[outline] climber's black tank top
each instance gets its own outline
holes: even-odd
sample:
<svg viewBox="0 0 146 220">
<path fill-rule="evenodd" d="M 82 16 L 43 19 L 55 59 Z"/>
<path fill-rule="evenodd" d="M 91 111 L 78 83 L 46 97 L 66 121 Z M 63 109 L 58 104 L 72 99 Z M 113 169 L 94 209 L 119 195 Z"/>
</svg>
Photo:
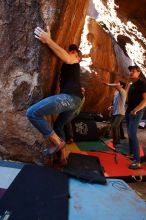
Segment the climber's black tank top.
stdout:
<svg viewBox="0 0 146 220">
<path fill-rule="evenodd" d="M 79 63 L 71 64 L 65 64 L 65 62 L 62 66 L 61 70 L 60 81 L 60 93 L 64 93 L 77 96 L 81 98 L 82 98 L 81 88 L 80 81 L 80 67 Z"/>
</svg>

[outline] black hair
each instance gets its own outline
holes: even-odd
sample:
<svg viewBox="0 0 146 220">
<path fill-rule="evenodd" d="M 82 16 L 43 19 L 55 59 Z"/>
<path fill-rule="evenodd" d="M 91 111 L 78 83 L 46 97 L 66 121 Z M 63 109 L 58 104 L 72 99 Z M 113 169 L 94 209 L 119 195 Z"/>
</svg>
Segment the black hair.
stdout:
<svg viewBox="0 0 146 220">
<path fill-rule="evenodd" d="M 119 81 L 121 86 L 122 86 L 123 89 L 125 89 L 126 85 L 126 83 L 122 81 Z"/>
<path fill-rule="evenodd" d="M 131 66 L 128 67 L 129 71 L 133 70 L 131 69 L 135 69 L 139 72 L 141 72 L 141 70 L 139 66 L 135 65 Z"/>
<path fill-rule="evenodd" d="M 81 58 L 82 56 L 82 54 L 80 50 L 79 50 L 77 45 L 76 44 L 73 44 L 69 45 L 68 51 L 69 50 L 70 51 L 74 51 L 74 50 L 78 53 Z"/>
</svg>

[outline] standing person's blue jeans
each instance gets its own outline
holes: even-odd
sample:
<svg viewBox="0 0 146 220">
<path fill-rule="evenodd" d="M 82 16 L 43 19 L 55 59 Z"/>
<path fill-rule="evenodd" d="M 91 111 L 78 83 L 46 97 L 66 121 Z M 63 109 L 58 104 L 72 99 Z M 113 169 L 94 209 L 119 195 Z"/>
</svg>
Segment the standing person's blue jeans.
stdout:
<svg viewBox="0 0 146 220">
<path fill-rule="evenodd" d="M 137 129 L 140 122 L 143 116 L 144 111 L 142 110 L 140 110 L 140 111 L 135 114 L 137 115 L 131 115 L 130 113 L 126 113 L 125 117 L 126 117 L 128 131 L 129 143 L 129 148 L 130 154 L 134 154 L 134 160 L 138 163 L 140 163 L 140 155 L 139 144 L 137 136 Z"/>
<path fill-rule="evenodd" d="M 113 137 L 113 142 L 114 146 L 117 146 L 115 145 L 120 144 L 120 125 L 124 117 L 124 115 L 123 115 L 117 114 L 119 115 L 113 115 L 112 118 L 112 123 Z"/>
<path fill-rule="evenodd" d="M 79 97 L 71 95 L 65 94 L 60 94 L 58 95 L 51 96 L 49 97 L 44 99 L 28 108 L 27 112 L 27 116 L 30 121 L 33 125 L 35 127 L 42 133 L 45 138 L 49 137 L 55 132 L 59 135 L 64 139 L 64 133 L 63 128 L 65 124 L 72 120 L 74 113 L 75 109 L 79 107 L 81 100 Z M 55 122 L 54 127 L 55 131 L 53 129 L 45 118 L 45 116 L 50 115 L 55 113 L 59 113 L 59 115 Z"/>
</svg>

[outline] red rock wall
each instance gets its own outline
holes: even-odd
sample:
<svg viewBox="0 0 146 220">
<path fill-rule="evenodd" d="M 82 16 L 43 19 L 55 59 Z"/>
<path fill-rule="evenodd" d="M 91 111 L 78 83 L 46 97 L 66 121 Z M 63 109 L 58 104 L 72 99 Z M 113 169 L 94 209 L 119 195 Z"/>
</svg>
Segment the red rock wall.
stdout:
<svg viewBox="0 0 146 220">
<path fill-rule="evenodd" d="M 128 74 L 128 70 L 127 68 L 131 63 L 130 59 L 127 57 L 119 46 L 112 38 L 109 34 L 105 32 L 101 26 L 93 18 L 89 17 L 87 19 L 87 27 L 86 40 L 84 40 L 85 36 L 81 40 L 85 41 L 86 45 L 90 44 L 91 48 L 90 53 L 86 54 L 84 59 L 83 59 L 83 63 L 90 58 L 91 58 L 91 63 L 86 66 L 81 62 L 81 66 L 84 65 L 82 68 L 81 78 L 82 80 L 82 86 L 85 87 L 86 93 L 86 101 L 83 110 L 85 111 L 102 113 L 103 115 L 107 116 L 108 113 L 107 108 L 112 104 L 112 100 L 114 91 L 115 90 L 110 87 L 105 86 L 102 82 L 104 81 L 109 82 L 116 82 L 121 79 L 127 81 Z M 82 48 L 83 42 L 81 42 L 81 50 Z"/>
<path fill-rule="evenodd" d="M 81 79 L 82 85 L 86 90 L 86 101 L 83 110 L 88 112 L 100 112 L 107 115 L 107 108 L 111 103 L 114 91 L 110 88 L 104 86 L 101 82 L 104 80 L 114 82 L 120 79 L 127 80 L 127 66 L 132 63 L 108 32 L 107 34 L 100 25 L 95 21 L 96 13 L 90 4 L 88 8 L 88 0 L 47 0 L 18 0 L 8 0 L 2 1 L 0 10 L 1 16 L 1 21 L 0 30 L 1 34 L 0 41 L 1 46 L 0 79 L 0 119 L 0 152 L 2 158 L 8 158 L 26 161 L 40 162 L 40 154 L 36 142 L 42 143 L 42 137 L 36 129 L 31 126 L 26 117 L 26 110 L 31 104 L 36 102 L 46 96 L 54 94 L 58 91 L 58 75 L 61 63 L 53 54 L 46 45 L 43 45 L 34 38 L 34 27 L 39 26 L 45 28 L 48 23 L 51 29 L 52 37 L 57 43 L 66 49 L 70 43 L 77 43 L 82 49 L 84 58 L 82 64 Z M 83 45 L 91 49 L 84 53 Z M 87 31 L 82 33 L 86 25 Z M 85 22 L 86 15 L 89 15 Z"/>
</svg>

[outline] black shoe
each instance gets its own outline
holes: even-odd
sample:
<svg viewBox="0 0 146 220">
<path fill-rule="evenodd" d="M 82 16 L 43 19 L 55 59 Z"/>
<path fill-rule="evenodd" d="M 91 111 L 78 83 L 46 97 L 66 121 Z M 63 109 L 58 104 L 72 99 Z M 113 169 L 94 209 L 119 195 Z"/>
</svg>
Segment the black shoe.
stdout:
<svg viewBox="0 0 146 220">
<path fill-rule="evenodd" d="M 138 162 L 134 161 L 127 167 L 130 169 L 135 169 L 133 170 L 137 169 L 140 169 L 141 167 L 140 163 Z"/>
</svg>

